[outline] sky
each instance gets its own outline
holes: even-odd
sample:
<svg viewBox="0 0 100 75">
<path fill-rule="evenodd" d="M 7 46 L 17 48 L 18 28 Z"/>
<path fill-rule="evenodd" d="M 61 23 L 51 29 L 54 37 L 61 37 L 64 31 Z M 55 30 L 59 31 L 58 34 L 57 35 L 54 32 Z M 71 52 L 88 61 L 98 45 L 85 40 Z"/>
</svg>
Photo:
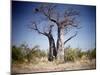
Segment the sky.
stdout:
<svg viewBox="0 0 100 75">
<path fill-rule="evenodd" d="M 41 21 L 41 17 L 42 17 L 40 14 L 34 15 L 33 10 L 35 8 L 42 3 L 36 2 L 26 2 L 16 1 L 12 1 L 12 45 L 20 46 L 20 45 L 24 43 L 29 44 L 27 45 L 31 48 L 36 45 L 39 45 L 41 49 L 45 50 L 49 48 L 48 38 L 42 35 L 41 35 L 34 31 L 28 28 L 28 26 L 31 22 L 32 21 L 34 20 L 39 21 L 40 24 L 39 25 L 41 30 L 42 30 L 41 28 L 45 27 L 44 24 L 45 26 L 47 22 L 43 19 Z M 79 31 L 78 32 L 77 36 L 70 40 L 70 42 L 69 40 L 65 46 L 66 47 L 70 45 L 73 48 L 81 48 L 82 50 L 86 50 L 90 49 L 95 48 L 96 40 L 96 29 L 95 31 L 96 27 L 96 7 L 94 6 L 79 5 L 67 4 L 57 4 L 58 8 L 57 9 L 58 12 L 64 11 L 65 9 L 70 8 L 70 7 L 79 11 L 80 12 L 80 16 L 77 18 L 79 19 L 81 28 L 79 29 L 72 29 L 69 33 L 64 36 L 64 39 L 66 39 L 75 33 L 75 31 Z M 55 41 L 57 40 L 57 33 L 56 29 L 54 29 L 54 33 L 53 34 Z"/>
</svg>

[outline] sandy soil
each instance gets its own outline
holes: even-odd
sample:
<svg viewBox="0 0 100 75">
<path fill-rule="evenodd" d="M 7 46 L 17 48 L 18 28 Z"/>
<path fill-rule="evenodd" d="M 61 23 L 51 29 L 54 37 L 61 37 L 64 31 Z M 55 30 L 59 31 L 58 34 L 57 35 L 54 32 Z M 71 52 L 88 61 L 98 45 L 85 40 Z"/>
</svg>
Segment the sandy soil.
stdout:
<svg viewBox="0 0 100 75">
<path fill-rule="evenodd" d="M 54 62 L 45 62 L 47 61 L 43 62 L 42 61 L 37 64 L 31 64 L 33 63 L 27 64 L 26 63 L 20 64 L 12 64 L 12 73 L 29 73 L 40 72 L 44 72 L 59 71 L 63 71 L 74 70 L 78 70 L 82 69 L 80 70 L 89 69 L 95 69 L 96 67 L 96 63 L 95 59 L 91 60 L 81 60 L 74 62 L 68 62 L 60 64 L 58 64 Z"/>
</svg>

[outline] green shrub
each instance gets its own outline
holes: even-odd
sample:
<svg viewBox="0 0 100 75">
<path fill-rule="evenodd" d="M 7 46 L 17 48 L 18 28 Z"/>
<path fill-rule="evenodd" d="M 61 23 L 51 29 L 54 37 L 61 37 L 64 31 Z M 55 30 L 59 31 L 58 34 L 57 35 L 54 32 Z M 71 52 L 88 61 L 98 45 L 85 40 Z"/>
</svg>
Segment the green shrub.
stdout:
<svg viewBox="0 0 100 75">
<path fill-rule="evenodd" d="M 13 63 L 15 61 L 23 61 L 24 57 L 22 51 L 21 53 L 21 49 L 16 47 L 17 46 L 13 46 L 12 49 L 12 59 Z"/>
<path fill-rule="evenodd" d="M 84 56 L 86 60 L 88 58 L 91 59 L 95 59 L 96 57 L 96 48 L 92 49 L 94 50 L 83 51 L 80 49 L 76 48 L 74 49 L 70 48 L 66 48 L 65 50 L 64 57 L 65 62 L 69 61 L 73 61 L 81 59 L 82 59 Z"/>
<path fill-rule="evenodd" d="M 83 56 L 86 56 L 86 52 L 85 52 L 78 48 L 72 49 L 74 48 L 67 48 L 65 49 L 64 58 L 65 62 L 68 61 L 73 61 L 81 59 Z"/>
<path fill-rule="evenodd" d="M 91 53 L 91 57 L 94 58 L 96 58 L 96 48 L 94 48 Z"/>
<path fill-rule="evenodd" d="M 77 48 L 76 50 L 78 59 L 80 59 L 84 56 L 86 56 L 86 52 L 82 51 L 82 50 Z"/>
<path fill-rule="evenodd" d="M 26 57 L 29 63 L 31 60 L 33 61 L 36 61 L 37 57 L 39 59 L 46 56 L 46 55 L 45 51 L 40 50 L 38 47 L 39 46 L 35 46 L 32 48 L 33 49 L 29 51 L 31 52 L 27 53 Z"/>
<path fill-rule="evenodd" d="M 66 50 L 65 51 L 64 58 L 65 62 L 68 61 L 74 61 L 78 58 L 77 51 L 75 51 L 75 49 L 70 48 Z"/>
<path fill-rule="evenodd" d="M 86 52 L 89 59 L 95 59 L 96 57 L 96 48 L 93 48 L 95 49 L 89 50 Z"/>
<path fill-rule="evenodd" d="M 34 62 L 32 61 L 37 62 L 37 59 L 39 59 L 43 57 L 47 56 L 45 52 L 45 51 L 39 49 L 39 45 L 38 47 L 37 45 L 32 48 L 33 49 L 28 48 L 28 45 L 22 44 L 20 47 L 12 46 L 12 62 L 16 62 L 14 61 L 21 62 L 32 62 L 30 61 Z"/>
</svg>

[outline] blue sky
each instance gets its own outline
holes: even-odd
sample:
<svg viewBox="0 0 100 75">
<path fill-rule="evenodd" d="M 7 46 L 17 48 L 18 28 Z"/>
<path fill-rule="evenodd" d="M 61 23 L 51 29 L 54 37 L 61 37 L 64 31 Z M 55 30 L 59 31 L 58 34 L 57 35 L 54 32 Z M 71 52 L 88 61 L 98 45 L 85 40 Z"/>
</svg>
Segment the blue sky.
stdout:
<svg viewBox="0 0 100 75">
<path fill-rule="evenodd" d="M 13 1 L 12 4 L 12 45 L 16 45 L 18 46 L 23 43 L 26 43 L 30 46 L 28 47 L 32 47 L 36 45 L 39 45 L 41 49 L 45 49 L 45 50 L 49 48 L 48 41 L 47 37 L 44 36 L 37 33 L 37 32 L 30 30 L 27 26 L 35 17 L 35 20 L 40 20 L 41 15 L 37 14 L 39 15 L 34 15 L 33 13 L 33 9 L 37 7 L 37 6 L 42 3 L 30 2 L 23 2 Z M 94 6 L 89 6 L 79 5 L 63 4 L 59 4 L 59 5 L 57 4 L 59 8 L 58 9 L 57 8 L 58 12 L 64 11 L 67 8 L 73 7 L 71 8 L 78 10 L 80 12 L 80 16 L 78 18 L 80 22 L 80 26 L 83 28 L 79 29 L 72 29 L 72 31 L 70 31 L 66 36 L 65 34 L 65 39 L 66 39 L 72 35 L 76 31 L 78 31 L 78 35 L 69 41 L 65 46 L 65 47 L 69 45 L 74 48 L 78 48 L 77 47 L 82 49 L 83 50 L 92 49 L 90 48 L 95 48 L 96 40 L 95 41 L 96 35 L 95 37 L 96 33 L 95 35 L 96 31 L 95 32 L 96 21 L 96 7 Z M 56 29 L 53 34 L 55 41 L 57 38 L 57 34 Z M 42 21 L 40 25 L 40 27 L 43 27 L 43 25 L 45 21 Z"/>
</svg>

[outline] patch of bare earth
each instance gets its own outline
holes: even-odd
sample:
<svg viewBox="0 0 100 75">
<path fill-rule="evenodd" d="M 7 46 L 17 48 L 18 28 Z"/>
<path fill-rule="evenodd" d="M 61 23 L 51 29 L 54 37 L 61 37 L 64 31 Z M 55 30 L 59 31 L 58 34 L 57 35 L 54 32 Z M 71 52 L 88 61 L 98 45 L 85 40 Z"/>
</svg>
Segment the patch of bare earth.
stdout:
<svg viewBox="0 0 100 75">
<path fill-rule="evenodd" d="M 58 64 L 54 61 L 55 62 L 42 61 L 37 64 L 31 64 L 33 63 L 27 64 L 29 63 L 17 64 L 12 64 L 12 73 L 28 73 L 39 72 L 43 72 L 58 71 L 63 71 L 67 70 L 65 71 L 69 70 L 73 70 L 88 69 L 95 69 L 96 67 L 96 63 L 95 59 L 91 60 L 81 60 L 74 62 L 68 62 L 60 64 Z"/>
</svg>

